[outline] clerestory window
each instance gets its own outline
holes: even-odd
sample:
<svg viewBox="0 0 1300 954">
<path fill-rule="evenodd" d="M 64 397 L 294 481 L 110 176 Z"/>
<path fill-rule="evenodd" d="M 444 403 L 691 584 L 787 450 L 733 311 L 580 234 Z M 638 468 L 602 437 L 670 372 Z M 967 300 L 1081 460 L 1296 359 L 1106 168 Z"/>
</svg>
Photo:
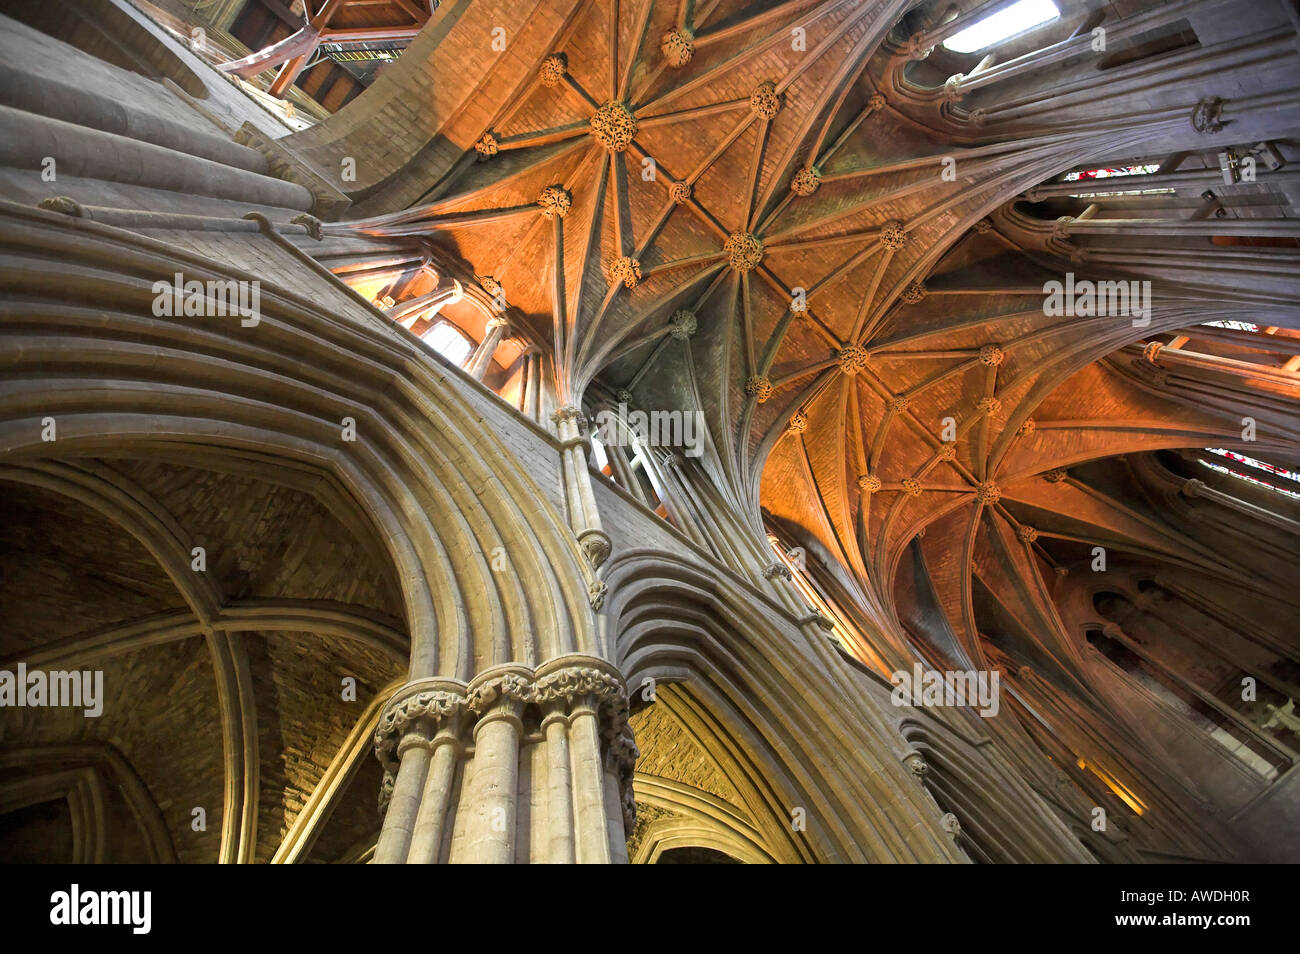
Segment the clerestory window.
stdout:
<svg viewBox="0 0 1300 954">
<path fill-rule="evenodd" d="M 948 38 L 943 44 L 944 48 L 957 53 L 974 53 L 1003 42 L 1029 30 L 1059 18 L 1060 12 L 1054 0 L 1017 0 L 1019 1 L 977 22 Z"/>
</svg>

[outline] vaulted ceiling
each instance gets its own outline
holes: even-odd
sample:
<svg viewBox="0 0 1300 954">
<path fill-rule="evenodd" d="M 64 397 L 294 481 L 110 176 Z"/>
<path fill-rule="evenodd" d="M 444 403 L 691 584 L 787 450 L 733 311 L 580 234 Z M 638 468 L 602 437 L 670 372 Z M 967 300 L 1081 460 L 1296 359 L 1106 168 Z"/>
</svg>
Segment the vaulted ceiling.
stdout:
<svg viewBox="0 0 1300 954">
<path fill-rule="evenodd" d="M 1066 97 L 1048 119 L 1000 118 L 997 103 L 910 79 L 921 66 L 937 77 L 977 59 L 938 50 L 923 61 L 905 39 L 961 5 L 924 5 L 901 20 L 906 3 L 819 2 L 674 4 L 628 1 L 577 5 L 531 84 L 499 109 L 476 149 L 411 208 L 357 223 L 372 235 L 429 235 L 499 282 L 510 304 L 546 325 L 553 344 L 557 403 L 575 402 L 593 383 L 629 392 L 642 407 L 701 409 L 713 441 L 703 463 L 740 511 L 782 519 L 815 536 L 864 583 L 888 594 L 902 550 L 927 524 L 946 520 L 970 563 L 979 529 L 1032 543 L 1010 502 L 1044 497 L 1043 473 L 1100 456 L 1230 442 L 1239 414 L 1165 395 L 1134 371 L 1125 345 L 1250 308 L 1274 324 L 1297 323 L 1280 296 L 1252 301 L 1244 284 L 1209 297 L 1180 278 L 1157 283 L 1155 318 L 1148 328 L 1118 317 L 1049 316 L 1044 307 L 1044 283 L 1087 264 L 1088 238 L 1067 242 L 1022 199 L 1029 190 L 1083 164 L 1167 151 L 1171 140 L 1195 143 L 1196 82 L 1145 96 L 1180 106 L 1115 120 L 1117 93 L 1098 80 L 1095 101 Z M 1087 7 L 1064 4 L 1063 37 L 1084 23 Z M 1295 429 L 1259 445 L 1288 455 Z M 1294 253 L 1268 251 L 1287 267 L 1294 270 Z M 1281 381 L 1288 402 L 1296 398 L 1295 380 Z M 1129 272 L 1093 268 L 1103 278 Z"/>
</svg>

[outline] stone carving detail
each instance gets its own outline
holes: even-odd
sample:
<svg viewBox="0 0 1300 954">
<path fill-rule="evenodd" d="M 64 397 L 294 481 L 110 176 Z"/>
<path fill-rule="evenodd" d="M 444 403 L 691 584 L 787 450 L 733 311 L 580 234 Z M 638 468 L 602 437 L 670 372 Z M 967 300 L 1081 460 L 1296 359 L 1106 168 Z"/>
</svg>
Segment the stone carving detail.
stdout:
<svg viewBox="0 0 1300 954">
<path fill-rule="evenodd" d="M 820 185 L 821 179 L 821 171 L 814 166 L 806 166 L 799 169 L 792 178 L 791 189 L 795 194 L 802 196 L 809 196 L 816 192 Z"/>
<path fill-rule="evenodd" d="M 539 71 L 540 84 L 548 88 L 554 88 L 562 82 L 567 72 L 567 59 L 563 53 L 555 53 L 547 56 L 543 61 Z"/>
<path fill-rule="evenodd" d="M 397 749 L 400 741 L 410 727 L 419 719 L 429 719 L 435 724 L 447 718 L 461 714 L 464 710 L 466 701 L 461 692 L 431 689 L 414 691 L 389 703 L 382 714 L 374 736 L 374 742 L 377 756 L 387 771 L 395 773 L 397 768 Z"/>
<path fill-rule="evenodd" d="M 543 215 L 548 218 L 564 218 L 570 210 L 572 205 L 572 195 L 560 185 L 551 185 L 544 188 L 538 196 L 537 203 L 541 208 Z"/>
<path fill-rule="evenodd" d="M 889 410 L 897 414 L 900 414 L 907 411 L 910 405 L 909 399 L 902 396 L 895 396 L 889 400 L 887 406 Z"/>
<path fill-rule="evenodd" d="M 622 404 L 630 404 L 633 399 L 632 393 L 626 389 L 620 389 L 616 391 L 616 400 Z"/>
<path fill-rule="evenodd" d="M 806 615 L 797 621 L 801 625 L 811 623 L 816 625 L 828 633 L 834 631 L 834 622 L 829 618 L 817 607 L 811 607 Z"/>
<path fill-rule="evenodd" d="M 38 208 L 75 217 L 84 217 L 84 211 L 81 205 L 69 197 L 65 196 L 55 196 L 42 199 L 38 204 Z"/>
<path fill-rule="evenodd" d="M 679 309 L 672 314 L 670 321 L 670 337 L 679 340 L 684 340 L 690 337 L 696 332 L 698 324 L 696 315 L 691 311 L 684 309 Z"/>
<path fill-rule="evenodd" d="M 1181 488 L 1183 494 L 1189 497 L 1196 497 L 1201 496 L 1206 488 L 1206 484 L 1202 481 L 1196 478 L 1186 479 Z"/>
<path fill-rule="evenodd" d="M 780 95 L 776 91 L 775 83 L 766 80 L 754 90 L 750 98 L 750 107 L 754 113 L 768 120 L 773 119 L 780 111 L 782 104 Z"/>
<path fill-rule="evenodd" d="M 938 453 L 940 460 L 949 462 L 955 460 L 957 455 L 957 450 L 955 442 L 944 442 L 941 446 Z"/>
<path fill-rule="evenodd" d="M 929 768 L 923 756 L 920 752 L 914 750 L 907 753 L 902 759 L 903 763 L 914 777 L 919 780 L 923 779 L 928 772 Z"/>
<path fill-rule="evenodd" d="M 1001 401 L 993 397 L 986 397 L 980 399 L 977 403 L 977 409 L 983 414 L 992 416 L 998 413 L 1001 408 Z"/>
<path fill-rule="evenodd" d="M 956 103 L 963 99 L 965 95 L 960 87 L 964 78 L 964 74 L 959 73 L 951 76 L 946 80 L 943 89 L 943 95 L 945 102 L 952 103 Z"/>
<path fill-rule="evenodd" d="M 1217 97 L 1201 99 L 1193 109 L 1191 120 L 1192 125 L 1197 132 L 1203 134 L 1215 134 L 1221 132 L 1225 126 L 1222 116 L 1224 100 Z"/>
<path fill-rule="evenodd" d="M 581 409 L 573 405 L 564 405 L 552 411 L 551 420 L 557 425 L 568 422 L 575 422 L 580 433 L 585 431 L 587 420 Z"/>
<path fill-rule="evenodd" d="M 748 272 L 759 265 L 763 257 L 763 245 L 761 240 L 751 233 L 738 231 L 732 233 L 724 243 L 724 251 L 728 256 L 730 266 L 738 272 Z"/>
<path fill-rule="evenodd" d="M 996 367 L 1002 364 L 1005 357 L 1005 354 L 999 346 L 991 344 L 986 344 L 980 348 L 979 355 L 979 359 L 982 364 L 989 367 Z"/>
<path fill-rule="evenodd" d="M 961 826 L 957 817 L 952 813 L 945 813 L 941 818 L 940 823 L 943 830 L 955 837 L 959 835 L 961 831 Z"/>
<path fill-rule="evenodd" d="M 976 233 L 982 235 L 987 234 L 993 230 L 993 222 L 988 218 L 982 218 L 975 223 L 973 227 Z"/>
<path fill-rule="evenodd" d="M 914 280 L 905 287 L 901 295 L 902 301 L 907 304 L 916 304 L 923 300 L 927 294 L 927 289 L 923 282 L 918 280 Z"/>
<path fill-rule="evenodd" d="M 881 227 L 880 242 L 883 247 L 892 251 L 900 250 L 906 246 L 908 238 L 901 221 L 895 220 L 890 220 Z"/>
<path fill-rule="evenodd" d="M 978 108 L 969 112 L 968 119 L 971 125 L 977 128 L 983 127 L 987 121 L 987 114 L 984 108 Z"/>
<path fill-rule="evenodd" d="M 589 594 L 589 603 L 593 611 L 598 612 L 602 609 L 605 599 L 607 591 L 607 586 L 603 581 L 595 580 L 590 583 L 588 588 Z"/>
<path fill-rule="evenodd" d="M 808 426 L 808 419 L 806 415 L 803 411 L 797 411 L 790 419 L 788 425 L 790 431 L 796 433 L 801 433 L 805 432 Z"/>
<path fill-rule="evenodd" d="M 471 688 L 466 695 L 465 708 L 476 714 L 481 714 L 502 700 L 512 700 L 520 702 L 529 701 L 530 683 L 524 676 L 513 673 L 508 674 L 491 679 Z"/>
<path fill-rule="evenodd" d="M 491 132 L 487 132 L 476 142 L 474 147 L 477 153 L 480 161 L 489 159 L 495 156 L 499 153 L 499 142 Z"/>
<path fill-rule="evenodd" d="M 479 276 L 478 281 L 481 287 L 490 295 L 494 297 L 499 297 L 503 294 L 501 284 L 492 276 Z"/>
<path fill-rule="evenodd" d="M 907 496 L 914 497 L 919 497 L 922 493 L 923 489 L 920 481 L 915 478 L 909 477 L 902 480 L 902 490 Z"/>
<path fill-rule="evenodd" d="M 761 375 L 750 376 L 744 387 L 746 394 L 755 397 L 758 403 L 762 404 L 769 400 L 774 392 L 774 386 L 768 377 Z"/>
<path fill-rule="evenodd" d="M 626 256 L 615 259 L 610 268 L 610 284 L 615 285 L 621 282 L 629 289 L 635 288 L 641 279 L 642 275 L 639 261 Z"/>
<path fill-rule="evenodd" d="M 1055 483 L 1063 481 L 1067 475 L 1065 470 L 1061 468 L 1054 468 L 1045 472 L 1043 476 L 1046 481 L 1051 483 Z"/>
<path fill-rule="evenodd" d="M 763 575 L 767 580 L 784 579 L 788 580 L 792 579 L 792 575 L 786 564 L 779 562 L 773 562 L 764 568 Z"/>
<path fill-rule="evenodd" d="M 872 95 L 868 101 L 868 106 L 871 111 L 878 111 L 884 109 L 887 104 L 886 96 L 878 92 Z"/>
<path fill-rule="evenodd" d="M 1031 544 L 1037 540 L 1039 535 L 1035 528 L 1025 525 L 1020 525 L 1017 530 L 1017 537 L 1022 543 Z"/>
<path fill-rule="evenodd" d="M 857 479 L 857 486 L 862 493 L 869 494 L 873 494 L 881 490 L 882 483 L 879 477 L 872 473 L 859 475 Z"/>
<path fill-rule="evenodd" d="M 666 60 L 671 67 L 678 68 L 685 66 L 692 59 L 694 50 L 693 41 L 694 37 L 692 31 L 685 29 L 673 29 L 663 35 L 660 46 Z"/>
<path fill-rule="evenodd" d="M 1069 226 L 1074 220 L 1072 216 L 1060 216 L 1055 221 L 1053 225 L 1053 236 L 1060 239 L 1065 239 L 1069 237 Z"/>
<path fill-rule="evenodd" d="M 584 531 L 579 537 L 579 544 L 593 569 L 598 569 L 607 559 L 611 551 L 611 542 L 609 537 L 602 531 L 593 528 Z"/>
<path fill-rule="evenodd" d="M 1034 419 L 1028 417 L 1020 426 L 1017 430 L 1017 436 L 1024 437 L 1034 433 L 1036 426 Z"/>
<path fill-rule="evenodd" d="M 975 494 L 978 501 L 985 505 L 991 505 L 997 503 L 1001 497 L 1000 487 L 996 483 L 989 481 L 980 482 L 976 485 Z"/>
<path fill-rule="evenodd" d="M 598 699 L 611 701 L 617 710 L 620 706 L 626 713 L 626 696 L 621 681 L 609 673 L 593 667 L 571 666 L 552 673 L 530 684 L 525 683 L 520 691 L 520 698 L 527 702 L 541 704 L 558 701 L 571 702 L 577 697 L 583 695 L 595 695 Z"/>
<path fill-rule="evenodd" d="M 1158 357 L 1165 346 L 1163 342 L 1159 341 L 1151 341 L 1144 347 L 1143 358 L 1147 361 L 1153 364 L 1157 363 Z"/>
<path fill-rule="evenodd" d="M 290 218 L 290 223 L 295 224 L 302 225 L 307 235 L 317 241 L 323 240 L 323 231 L 322 224 L 319 219 L 312 215 L 305 213 L 301 213 Z"/>
<path fill-rule="evenodd" d="M 600 145 L 611 152 L 621 152 L 626 150 L 636 136 L 638 129 L 637 121 L 626 105 L 618 101 L 611 101 L 599 107 L 589 123 L 593 136 Z"/>
<path fill-rule="evenodd" d="M 803 318 L 807 316 L 808 312 L 808 308 L 806 298 L 798 298 L 792 300 L 790 307 L 790 312 L 794 318 Z"/>
<path fill-rule="evenodd" d="M 922 60 L 927 58 L 934 49 L 933 45 L 925 45 L 925 33 L 917 32 L 912 35 L 907 42 L 907 54 L 910 60 Z"/>
<path fill-rule="evenodd" d="M 683 180 L 671 182 L 668 190 L 670 199 L 676 204 L 681 205 L 690 201 L 693 194 L 693 189 L 690 183 Z"/>
<path fill-rule="evenodd" d="M 854 376 L 867 368 L 869 361 L 869 355 L 866 349 L 857 345 L 849 345 L 840 351 L 838 355 L 839 368 L 844 374 Z"/>
</svg>

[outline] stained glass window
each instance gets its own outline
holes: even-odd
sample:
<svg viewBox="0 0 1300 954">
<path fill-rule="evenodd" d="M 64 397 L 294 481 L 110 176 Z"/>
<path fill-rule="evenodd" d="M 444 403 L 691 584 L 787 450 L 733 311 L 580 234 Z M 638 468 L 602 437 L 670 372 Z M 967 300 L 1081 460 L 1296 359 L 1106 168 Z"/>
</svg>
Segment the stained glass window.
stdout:
<svg viewBox="0 0 1300 954">
<path fill-rule="evenodd" d="M 1300 484 L 1300 473 L 1290 470 L 1232 451 L 1220 448 L 1205 448 L 1206 451 L 1235 462 Z M 1275 491 L 1296 499 L 1300 499 L 1300 493 L 1260 479 L 1240 470 L 1217 464 L 1211 461 L 1201 460 L 1201 464 L 1209 468 Z"/>
<path fill-rule="evenodd" d="M 1259 326 L 1253 323 L 1235 320 L 1218 320 L 1201 323 L 1203 326 L 1214 327 L 1252 332 L 1259 332 Z"/>
<path fill-rule="evenodd" d="M 1144 164 L 1116 166 L 1073 171 L 1065 175 L 1062 181 L 1067 182 L 1089 181 L 1155 174 L 1159 169 L 1158 164 Z M 1077 198 L 1090 198 L 1110 196 L 1168 194 L 1173 194 L 1175 190 L 1171 188 L 1157 188 L 1116 191 L 1095 192 L 1070 196 Z"/>
<path fill-rule="evenodd" d="M 1070 172 L 1066 174 L 1063 181 L 1069 182 L 1082 180 L 1111 178 L 1138 175 L 1146 175 L 1155 173 L 1160 167 L 1156 164 L 1141 164 L 1139 165 L 1120 166 Z"/>
</svg>

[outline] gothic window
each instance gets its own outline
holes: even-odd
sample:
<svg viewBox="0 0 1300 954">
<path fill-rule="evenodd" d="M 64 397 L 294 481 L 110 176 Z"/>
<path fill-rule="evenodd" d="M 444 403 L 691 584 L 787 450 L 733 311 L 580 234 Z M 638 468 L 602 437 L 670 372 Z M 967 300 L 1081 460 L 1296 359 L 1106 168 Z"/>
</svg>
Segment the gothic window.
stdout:
<svg viewBox="0 0 1300 954">
<path fill-rule="evenodd" d="M 1248 467 L 1291 481 L 1300 483 L 1300 472 L 1290 470 L 1232 451 L 1220 448 L 1205 448 L 1207 452 Z M 1200 464 L 1215 470 L 1269 489 L 1296 499 L 1300 499 L 1300 487 L 1296 490 L 1289 489 L 1251 475 L 1247 472 L 1201 459 Z"/>
<path fill-rule="evenodd" d="M 473 349 L 473 342 L 457 328 L 445 320 L 440 320 L 422 337 L 432 348 L 453 364 L 463 366 Z"/>
<path fill-rule="evenodd" d="M 998 44 L 1058 18 L 1061 13 L 1053 0 L 1019 0 L 1019 1 L 981 20 L 948 38 L 943 44 L 944 48 L 957 53 L 973 53 Z"/>
<path fill-rule="evenodd" d="M 1159 171 L 1159 164 L 1143 163 L 1142 164 L 1122 165 L 1073 171 L 1065 175 L 1061 181 L 1066 182 L 1085 182 L 1095 180 L 1150 175 Z M 1156 189 L 1140 189 L 1082 193 L 1070 197 L 1091 199 L 1108 196 L 1172 194 L 1176 191 L 1171 188 L 1158 188 Z"/>
</svg>

